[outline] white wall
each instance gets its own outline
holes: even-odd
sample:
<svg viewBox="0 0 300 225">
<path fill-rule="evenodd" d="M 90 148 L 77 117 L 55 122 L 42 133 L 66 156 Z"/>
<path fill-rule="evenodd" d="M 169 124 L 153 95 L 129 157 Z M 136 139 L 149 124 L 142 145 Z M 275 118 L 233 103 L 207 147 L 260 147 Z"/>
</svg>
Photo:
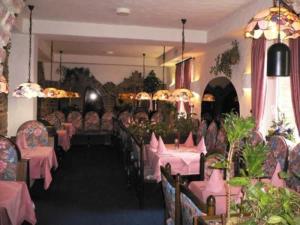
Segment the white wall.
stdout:
<svg viewBox="0 0 300 225">
<path fill-rule="evenodd" d="M 226 50 L 231 48 L 231 41 L 230 43 L 219 45 L 215 45 L 210 48 L 202 55 L 194 60 L 194 72 L 193 81 L 191 85 L 191 90 L 201 95 L 197 105 L 195 106 L 195 110 L 198 115 L 201 115 L 200 99 L 202 99 L 203 93 L 207 85 L 215 76 L 209 73 L 211 66 L 215 65 L 215 59 L 218 54 L 222 53 Z M 251 94 L 249 93 L 244 94 L 242 87 L 242 76 L 247 73 L 249 74 L 251 70 L 251 40 L 242 38 L 238 40 L 239 44 L 240 62 L 232 67 L 232 76 L 231 81 L 236 89 L 240 105 L 240 112 L 241 116 L 248 116 L 252 114 L 250 112 L 251 108 Z M 168 78 L 168 81 L 174 82 L 175 73 L 175 69 L 173 68 L 172 72 Z M 217 76 L 222 76 L 221 74 Z"/>
<path fill-rule="evenodd" d="M 15 136 L 18 128 L 21 124 L 27 121 L 36 119 L 37 113 L 37 100 L 35 99 L 17 98 L 12 96 L 13 91 L 18 85 L 22 83 L 27 82 L 28 78 L 28 62 L 29 52 L 28 54 L 29 42 L 28 35 L 14 33 L 11 40 L 12 44 L 11 52 L 9 58 L 9 85 L 10 91 L 8 97 L 8 136 Z M 32 42 L 31 81 L 37 81 L 37 40 L 33 35 Z"/>
</svg>

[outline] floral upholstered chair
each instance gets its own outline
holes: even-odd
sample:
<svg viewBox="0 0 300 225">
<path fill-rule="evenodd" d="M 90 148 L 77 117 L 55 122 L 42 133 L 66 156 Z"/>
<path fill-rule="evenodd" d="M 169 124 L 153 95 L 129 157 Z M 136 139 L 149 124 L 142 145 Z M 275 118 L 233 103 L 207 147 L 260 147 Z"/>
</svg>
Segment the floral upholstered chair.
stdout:
<svg viewBox="0 0 300 225">
<path fill-rule="evenodd" d="M 207 124 L 205 120 L 202 120 L 199 126 L 198 133 L 198 135 L 201 137 L 199 138 L 204 137 L 206 136 L 207 128 Z"/>
<path fill-rule="evenodd" d="M 148 121 L 149 119 L 149 117 L 147 113 L 145 112 L 139 112 L 134 115 L 134 119 L 136 123 Z"/>
<path fill-rule="evenodd" d="M 270 142 L 269 140 L 268 145 L 270 149 L 274 154 L 274 156 L 277 162 L 279 162 L 281 169 L 286 171 L 287 167 L 288 153 L 288 145 L 287 145 L 285 140 L 284 137 L 280 136 L 273 136 L 270 138 Z"/>
<path fill-rule="evenodd" d="M 105 112 L 102 117 L 101 120 L 101 129 L 107 131 L 112 131 L 113 129 L 113 112 Z"/>
<path fill-rule="evenodd" d="M 170 164 L 168 164 L 164 167 L 160 166 L 161 174 L 161 180 L 163 193 L 164 197 L 165 207 L 165 224 L 170 225 L 180 225 L 181 223 L 181 214 L 179 206 L 180 206 L 180 194 L 179 196 L 180 189 L 180 185 L 177 178 L 176 177 L 176 181 L 174 181 L 171 175 L 171 168 Z"/>
<path fill-rule="evenodd" d="M 44 121 L 45 120 L 51 125 L 55 127 L 55 129 L 59 129 L 61 126 L 61 122 L 59 118 L 53 113 L 47 115 L 44 117 Z"/>
<path fill-rule="evenodd" d="M 287 186 L 293 189 L 299 193 L 300 193 L 300 181 L 299 177 L 300 169 L 300 143 L 296 145 L 290 153 L 289 156 L 289 164 L 288 171 L 290 175 L 289 179 L 287 181 Z"/>
<path fill-rule="evenodd" d="M 124 111 L 120 113 L 118 117 L 118 118 L 125 127 L 128 127 L 133 120 L 132 116 L 128 111 Z"/>
<path fill-rule="evenodd" d="M 215 148 L 217 136 L 218 135 L 218 131 L 217 124 L 213 121 L 212 121 L 209 126 L 207 130 L 206 136 L 205 138 L 205 142 L 207 150 L 208 153 L 212 152 Z"/>
<path fill-rule="evenodd" d="M 99 131 L 100 129 L 100 121 L 98 113 L 93 111 L 89 111 L 91 112 L 87 112 L 84 118 L 84 130 L 87 131 Z"/>
<path fill-rule="evenodd" d="M 18 128 L 17 133 L 17 142 L 20 149 L 25 148 L 31 149 L 36 147 L 39 146 L 48 146 L 48 133 L 46 127 L 41 123 L 37 121 L 33 120 L 24 123 Z"/>
<path fill-rule="evenodd" d="M 156 124 L 162 122 L 163 118 L 163 116 L 161 112 L 155 112 L 151 117 L 151 123 Z"/>
<path fill-rule="evenodd" d="M 224 128 L 221 128 L 218 132 L 217 138 L 216 140 L 215 151 L 222 154 L 225 154 L 227 150 L 228 143 L 226 133 Z"/>
<path fill-rule="evenodd" d="M 72 124 L 76 131 L 81 130 L 82 128 L 82 116 L 80 112 L 76 111 L 73 111 L 69 113 L 67 117 L 67 122 L 72 123 Z"/>
<path fill-rule="evenodd" d="M 252 131 L 250 137 L 249 141 L 251 145 L 255 146 L 259 144 L 264 143 L 264 139 L 262 134 L 258 131 L 254 131 L 256 130 Z"/>
<path fill-rule="evenodd" d="M 0 180 L 4 180 L 15 181 L 17 180 L 17 172 L 18 162 L 21 158 L 20 153 L 17 148 L 9 139 L 2 136 L 0 136 Z"/>
<path fill-rule="evenodd" d="M 60 123 L 64 123 L 66 121 L 65 114 L 61 111 L 57 110 L 52 113 L 59 119 Z"/>
</svg>

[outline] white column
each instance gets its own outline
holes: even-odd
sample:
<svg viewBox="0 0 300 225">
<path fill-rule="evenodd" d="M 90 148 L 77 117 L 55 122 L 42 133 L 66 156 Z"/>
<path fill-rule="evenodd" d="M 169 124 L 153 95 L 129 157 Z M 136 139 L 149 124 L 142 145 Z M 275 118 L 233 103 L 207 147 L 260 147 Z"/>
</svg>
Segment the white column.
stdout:
<svg viewBox="0 0 300 225">
<path fill-rule="evenodd" d="M 8 107 L 8 136 L 15 136 L 18 128 L 21 124 L 29 120 L 35 120 L 37 116 L 37 100 L 35 99 L 17 98 L 12 96 L 14 89 L 20 84 L 28 81 L 28 70 L 29 48 L 29 38 L 28 34 L 17 34 L 12 34 L 11 47 L 11 52 L 9 58 L 9 84 Z M 32 36 L 32 47 L 31 70 L 31 81 L 36 83 L 37 79 L 37 60 L 38 56 L 37 43 L 37 38 L 34 36 Z"/>
</svg>

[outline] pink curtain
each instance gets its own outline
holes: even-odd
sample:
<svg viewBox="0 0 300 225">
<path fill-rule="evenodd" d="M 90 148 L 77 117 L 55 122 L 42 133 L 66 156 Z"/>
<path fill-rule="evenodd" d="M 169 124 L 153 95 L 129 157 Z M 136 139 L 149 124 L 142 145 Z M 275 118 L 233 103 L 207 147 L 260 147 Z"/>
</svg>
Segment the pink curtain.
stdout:
<svg viewBox="0 0 300 225">
<path fill-rule="evenodd" d="M 183 73 L 182 69 L 184 65 L 183 62 L 178 63 L 176 64 L 175 79 L 175 87 L 176 89 L 184 87 L 183 86 L 183 81 L 184 81 L 183 77 Z"/>
<path fill-rule="evenodd" d="M 300 54 L 300 39 L 298 38 L 296 39 L 290 39 L 290 44 L 289 42 L 291 53 L 291 90 L 292 100 L 295 118 L 296 123 L 299 133 L 300 131 L 300 81 Z"/>
<path fill-rule="evenodd" d="M 251 76 L 252 98 L 252 114 L 255 120 L 256 124 L 257 131 L 260 127 L 261 121 L 263 117 L 265 103 L 266 91 L 266 76 L 264 75 L 265 55 L 265 42 L 266 42 L 264 38 L 259 38 L 261 39 L 253 39 L 252 43 L 251 66 L 252 76 Z"/>
</svg>

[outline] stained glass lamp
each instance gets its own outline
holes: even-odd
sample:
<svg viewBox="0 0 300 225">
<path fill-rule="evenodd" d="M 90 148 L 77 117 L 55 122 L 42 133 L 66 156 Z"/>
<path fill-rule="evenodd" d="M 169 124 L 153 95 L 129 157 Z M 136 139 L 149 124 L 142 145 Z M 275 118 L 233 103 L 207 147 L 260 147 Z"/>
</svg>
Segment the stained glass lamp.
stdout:
<svg viewBox="0 0 300 225">
<path fill-rule="evenodd" d="M 190 90 L 186 89 L 175 89 L 172 94 L 172 96 L 175 102 L 176 101 L 189 102 L 190 98 L 194 97 L 193 96 L 193 94 Z"/>
<path fill-rule="evenodd" d="M 169 101 L 170 100 L 171 92 L 168 90 L 158 90 L 153 96 L 153 100 L 165 101 Z"/>
<path fill-rule="evenodd" d="M 258 39 L 263 36 L 268 40 L 274 40 L 278 38 L 278 28 L 280 24 L 280 35 L 281 39 L 287 39 L 292 38 L 294 39 L 300 36 L 300 21 L 298 16 L 292 12 L 285 8 L 281 6 L 275 6 L 268 9 L 263 10 L 253 17 L 248 24 L 245 31 L 245 36 L 251 38 Z"/>
<path fill-rule="evenodd" d="M 215 98 L 212 94 L 207 93 L 206 95 L 205 93 L 202 99 L 202 102 L 215 102 Z"/>
<path fill-rule="evenodd" d="M 0 75 L 0 93 L 6 93 L 7 95 L 8 91 L 8 83 L 6 79 L 3 75 Z"/>
<path fill-rule="evenodd" d="M 139 92 L 135 97 L 135 99 L 139 101 L 142 100 L 151 100 L 151 96 L 146 92 Z"/>
</svg>

